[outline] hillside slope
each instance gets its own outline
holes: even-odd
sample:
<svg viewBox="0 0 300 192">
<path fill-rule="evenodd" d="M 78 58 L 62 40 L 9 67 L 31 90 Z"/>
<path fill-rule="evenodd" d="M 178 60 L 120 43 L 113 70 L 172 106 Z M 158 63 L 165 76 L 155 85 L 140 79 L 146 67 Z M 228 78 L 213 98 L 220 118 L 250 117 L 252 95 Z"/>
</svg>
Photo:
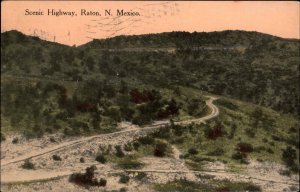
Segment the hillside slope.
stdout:
<svg viewBox="0 0 300 192">
<path fill-rule="evenodd" d="M 71 47 L 41 40 L 39 38 L 26 36 L 16 31 L 10 31 L 1 34 L 1 49 L 2 53 L 1 66 L 1 76 L 9 75 L 21 77 L 33 77 L 46 79 L 78 81 L 92 79 L 109 79 L 114 82 L 119 82 L 123 80 L 127 83 L 135 85 L 147 84 L 159 87 L 166 87 L 176 85 L 184 85 L 217 94 L 224 95 L 266 106 L 285 113 L 298 114 L 297 108 L 299 101 L 299 88 L 298 84 L 299 76 L 299 40 L 285 39 L 255 32 L 235 31 L 229 31 L 206 33 L 197 33 L 177 32 L 132 36 L 121 36 L 103 40 L 95 40 L 79 47 Z"/>
</svg>

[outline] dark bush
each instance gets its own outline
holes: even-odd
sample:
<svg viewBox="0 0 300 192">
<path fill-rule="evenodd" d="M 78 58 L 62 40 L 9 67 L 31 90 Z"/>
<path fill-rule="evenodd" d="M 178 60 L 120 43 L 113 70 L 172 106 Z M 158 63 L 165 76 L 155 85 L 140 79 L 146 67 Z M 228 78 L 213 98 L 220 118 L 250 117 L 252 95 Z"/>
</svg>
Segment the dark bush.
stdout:
<svg viewBox="0 0 300 192">
<path fill-rule="evenodd" d="M 283 160 L 286 164 L 287 165 L 289 166 L 294 164 L 295 163 L 294 161 L 297 157 L 297 155 L 296 150 L 291 147 L 292 146 L 287 146 L 286 149 L 283 150 L 282 154 L 282 158 Z"/>
<path fill-rule="evenodd" d="M 154 152 L 154 156 L 161 157 L 165 156 L 167 152 L 167 147 L 168 149 L 167 143 L 166 143 L 162 141 L 157 141 L 155 145 Z"/>
<path fill-rule="evenodd" d="M 297 128 L 295 127 L 291 127 L 288 132 L 291 133 L 297 133 Z"/>
<path fill-rule="evenodd" d="M 61 157 L 55 154 L 55 155 L 52 156 L 52 159 L 55 161 L 61 161 L 62 160 Z"/>
<path fill-rule="evenodd" d="M 165 138 L 163 139 L 168 138 L 170 137 L 170 127 L 168 126 L 167 126 L 160 128 L 160 129 L 152 135 L 156 138 Z"/>
<path fill-rule="evenodd" d="M 194 148 L 190 148 L 188 151 L 189 154 L 194 155 L 198 154 L 198 150 Z"/>
<path fill-rule="evenodd" d="M 99 186 L 105 187 L 107 183 L 107 180 L 103 178 L 101 178 L 99 182 Z"/>
<path fill-rule="evenodd" d="M 293 136 L 288 136 L 290 137 L 286 138 L 285 142 L 290 145 L 293 145 L 295 148 L 300 149 L 300 144 L 299 135 L 291 135 Z"/>
<path fill-rule="evenodd" d="M 80 163 L 85 163 L 85 160 L 82 156 L 80 159 Z"/>
<path fill-rule="evenodd" d="M 50 137 L 50 142 L 55 143 L 53 142 L 57 142 L 56 141 L 54 137 Z"/>
<path fill-rule="evenodd" d="M 137 141 L 135 141 L 134 143 L 133 141 L 133 146 L 135 150 L 139 150 L 138 149 L 140 145 L 141 144 Z"/>
<path fill-rule="evenodd" d="M 276 135 L 272 135 L 272 139 L 275 141 L 282 141 L 282 138 Z"/>
<path fill-rule="evenodd" d="M 97 161 L 103 164 L 104 164 L 108 161 L 107 160 L 103 154 L 98 154 L 95 159 Z"/>
<path fill-rule="evenodd" d="M 121 187 L 123 188 L 120 188 L 119 192 L 127 192 L 127 189 L 125 187 Z"/>
<path fill-rule="evenodd" d="M 251 144 L 243 142 L 239 143 L 236 145 L 236 150 L 243 153 L 248 153 L 253 151 L 253 148 Z"/>
<path fill-rule="evenodd" d="M 13 144 L 17 144 L 19 142 L 19 138 L 18 137 L 14 137 L 16 138 L 13 138 L 12 142 Z"/>
<path fill-rule="evenodd" d="M 24 164 L 22 166 L 23 169 L 34 169 L 34 164 L 28 159 L 27 158 L 24 162 Z"/>
<path fill-rule="evenodd" d="M 126 144 L 124 146 L 124 150 L 127 151 L 132 151 L 132 147 L 131 143 Z"/>
<path fill-rule="evenodd" d="M 274 154 L 274 151 L 270 148 L 269 147 L 266 151 L 271 154 Z"/>
<path fill-rule="evenodd" d="M 154 138 L 150 137 L 151 136 L 147 136 L 145 137 L 141 137 L 138 139 L 139 143 L 143 144 L 144 145 L 149 145 L 153 143 L 154 142 Z"/>
<path fill-rule="evenodd" d="M 101 178 L 100 181 L 94 178 L 94 171 L 96 170 L 96 166 L 86 167 L 86 171 L 83 175 L 83 173 L 74 173 L 69 177 L 69 181 L 74 183 L 78 185 L 85 186 L 106 186 L 107 181 L 105 179 Z"/>
<path fill-rule="evenodd" d="M 120 175 L 120 177 L 119 182 L 122 183 L 128 183 L 130 179 L 131 178 L 127 175 L 124 174 Z"/>
<path fill-rule="evenodd" d="M 118 146 L 115 146 L 116 152 L 116 156 L 121 158 L 125 156 L 125 155 L 120 145 L 116 145 Z"/>
<path fill-rule="evenodd" d="M 147 177 L 147 174 L 144 172 L 138 172 L 138 174 L 134 177 L 138 180 L 141 180 Z"/>
<path fill-rule="evenodd" d="M 206 128 L 205 133 L 206 137 L 209 139 L 215 140 L 216 139 L 219 137 L 222 137 L 225 133 L 226 132 L 222 129 L 224 129 L 222 124 L 218 122 L 214 128 L 209 128 L 211 127 Z"/>
<path fill-rule="evenodd" d="M 172 126 L 173 131 L 174 129 L 174 134 L 177 136 L 181 136 L 183 133 L 183 127 L 180 125 L 176 125 Z"/>
<path fill-rule="evenodd" d="M 232 158 L 236 160 L 240 160 L 246 158 L 247 156 L 245 153 L 237 152 L 233 154 L 232 157 Z"/>
<path fill-rule="evenodd" d="M 254 192 L 258 192 L 262 191 L 261 187 L 253 184 L 249 184 L 243 189 L 246 191 Z"/>
</svg>

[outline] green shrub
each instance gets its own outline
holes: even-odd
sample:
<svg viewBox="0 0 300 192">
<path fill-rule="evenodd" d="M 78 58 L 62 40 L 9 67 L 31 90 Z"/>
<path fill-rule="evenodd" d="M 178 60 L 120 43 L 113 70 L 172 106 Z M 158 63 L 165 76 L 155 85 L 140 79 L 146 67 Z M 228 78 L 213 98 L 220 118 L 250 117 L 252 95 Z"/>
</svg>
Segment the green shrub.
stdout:
<svg viewBox="0 0 300 192">
<path fill-rule="evenodd" d="M 143 144 L 144 145 L 149 145 L 153 143 L 154 142 L 154 138 L 149 136 L 145 136 L 147 137 L 141 137 L 138 139 L 139 143 Z"/>
<path fill-rule="evenodd" d="M 101 178 L 99 182 L 99 186 L 105 187 L 107 183 L 107 180 L 103 178 Z"/>
<path fill-rule="evenodd" d="M 104 164 L 108 161 L 107 160 L 103 154 L 98 154 L 95 159 L 97 161 L 103 164 Z"/>
<path fill-rule="evenodd" d="M 192 147 L 193 148 L 189 148 L 188 153 L 192 155 L 194 155 L 198 154 L 198 150 Z"/>
<path fill-rule="evenodd" d="M 167 143 L 161 140 L 157 140 L 154 148 L 154 156 L 161 157 L 162 157 L 166 155 L 168 151 L 168 147 Z"/>
<path fill-rule="evenodd" d="M 106 179 L 101 178 L 99 182 L 95 177 L 94 179 L 94 173 L 96 169 L 96 166 L 86 167 L 86 172 L 84 173 L 75 173 L 71 174 L 69 178 L 69 182 L 72 182 L 79 185 L 84 186 L 106 186 L 107 182 Z"/>
<path fill-rule="evenodd" d="M 274 152 L 271 148 L 267 148 L 267 150 L 266 151 L 271 154 L 274 154 Z"/>
<path fill-rule="evenodd" d="M 126 144 L 124 146 L 124 150 L 127 151 L 132 151 L 133 148 L 132 147 L 131 143 Z"/>
<path fill-rule="evenodd" d="M 246 158 L 246 154 L 245 153 L 237 152 L 232 155 L 232 159 L 238 160 L 242 160 L 242 159 Z"/>
<path fill-rule="evenodd" d="M 141 180 L 147 177 L 147 174 L 144 172 L 138 172 L 138 174 L 134 177 L 138 180 Z"/>
<path fill-rule="evenodd" d="M 57 142 L 56 141 L 54 137 L 50 137 L 50 142 L 55 143 L 53 142 Z"/>
<path fill-rule="evenodd" d="M 287 146 L 286 149 L 283 150 L 282 155 L 282 159 L 288 167 L 289 166 L 290 166 L 294 164 L 296 162 L 294 162 L 297 157 L 297 154 L 296 150 L 291 147 L 292 146 Z"/>
<path fill-rule="evenodd" d="M 22 166 L 23 169 L 34 169 L 34 164 L 28 159 L 27 158 L 24 162 L 24 164 Z"/>
<path fill-rule="evenodd" d="M 19 139 L 20 138 L 16 137 L 14 139 L 13 137 L 12 143 L 15 144 L 19 143 Z"/>
<path fill-rule="evenodd" d="M 120 145 L 116 145 L 118 146 L 115 146 L 116 152 L 116 156 L 121 158 L 125 156 L 125 155 Z"/>
<path fill-rule="evenodd" d="M 82 156 L 80 159 L 80 163 L 85 163 L 85 160 Z"/>
<path fill-rule="evenodd" d="M 124 174 L 120 175 L 120 177 L 119 182 L 122 183 L 128 183 L 130 179 L 131 178 L 127 175 Z"/>
<path fill-rule="evenodd" d="M 121 187 L 123 188 L 120 188 L 119 192 L 127 192 L 127 189 L 125 187 Z"/>
<path fill-rule="evenodd" d="M 140 148 L 140 143 L 138 141 L 134 141 L 136 142 L 133 142 L 133 146 L 135 150 L 138 150 L 139 146 Z"/>
<path fill-rule="evenodd" d="M 52 156 L 52 159 L 55 161 L 61 161 L 62 160 L 61 157 L 55 154 L 55 155 Z"/>
<path fill-rule="evenodd" d="M 244 142 L 240 142 L 242 143 L 238 143 L 236 146 L 236 150 L 243 153 L 248 153 L 253 151 L 253 148 L 251 144 Z"/>
</svg>

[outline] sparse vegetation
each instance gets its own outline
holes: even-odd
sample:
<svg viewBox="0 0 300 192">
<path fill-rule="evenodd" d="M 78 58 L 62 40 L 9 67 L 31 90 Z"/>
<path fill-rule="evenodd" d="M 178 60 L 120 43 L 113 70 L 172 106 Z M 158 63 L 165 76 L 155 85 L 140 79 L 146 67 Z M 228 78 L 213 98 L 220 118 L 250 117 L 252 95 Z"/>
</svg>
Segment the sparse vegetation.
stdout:
<svg viewBox="0 0 300 192">
<path fill-rule="evenodd" d="M 115 146 L 116 152 L 116 156 L 120 158 L 124 157 L 125 155 L 120 145 L 116 145 L 118 146 Z"/>
<path fill-rule="evenodd" d="M 78 185 L 85 186 L 98 186 L 105 187 L 107 183 L 107 180 L 103 178 L 102 178 L 99 180 L 98 180 L 95 178 L 94 177 L 96 168 L 95 166 L 91 166 L 86 168 L 86 172 L 84 173 L 74 173 L 69 177 L 69 181 Z"/>
<path fill-rule="evenodd" d="M 119 181 L 120 183 L 124 183 L 125 184 L 129 182 L 130 178 L 129 176 L 125 174 L 121 174 L 120 177 Z"/>
<path fill-rule="evenodd" d="M 85 160 L 82 156 L 80 159 L 80 163 L 85 163 Z"/>
<path fill-rule="evenodd" d="M 31 160 L 27 159 L 24 161 L 24 165 L 23 163 L 21 167 L 24 169 L 34 169 L 35 167 L 33 163 L 32 164 Z"/>
<path fill-rule="evenodd" d="M 97 161 L 103 164 L 104 164 L 108 161 L 107 160 L 104 154 L 98 154 L 95 159 Z"/>
<path fill-rule="evenodd" d="M 153 156 L 162 157 L 166 156 L 169 152 L 170 154 L 171 149 L 170 151 L 170 147 L 167 142 L 166 142 L 162 140 L 156 140 L 153 154 L 155 155 Z"/>
<path fill-rule="evenodd" d="M 20 138 L 16 137 L 14 139 L 13 137 L 12 143 L 15 144 L 19 143 L 19 139 Z"/>
<path fill-rule="evenodd" d="M 229 31 L 206 33 L 198 33 L 176 32 L 136 36 L 123 36 L 102 40 L 95 40 L 79 47 L 70 47 L 44 41 L 37 38 L 26 36 L 16 31 L 12 31 L 1 34 L 1 97 L 1 134 L 1 142 L 5 140 L 4 134 L 11 131 L 23 134 L 20 138 L 16 137 L 12 139 L 12 144 L 23 143 L 23 139 L 40 138 L 46 133 L 62 133 L 66 136 L 82 136 L 117 131 L 117 122 L 126 121 L 142 126 L 158 120 L 171 119 L 172 124 L 123 146 L 116 145 L 114 154 L 102 152 L 96 156 L 95 160 L 103 164 L 109 161 L 124 169 L 139 169 L 144 165 L 137 159 L 144 155 L 152 155 L 158 157 L 165 157 L 171 154 L 170 143 L 175 145 L 184 153 L 180 157 L 184 159 L 187 166 L 193 170 L 201 170 L 205 162 L 223 161 L 229 164 L 248 163 L 248 159 L 257 159 L 261 162 L 269 161 L 282 162 L 289 167 L 288 174 L 299 172 L 299 137 L 298 118 L 299 88 L 298 84 L 299 41 L 279 38 L 255 32 Z M 213 181 L 207 184 L 180 180 L 161 185 L 155 185 L 156 191 L 262 191 L 259 187 L 251 183 L 234 183 L 227 181 Z M 220 115 L 214 119 L 203 124 L 178 125 L 173 122 L 202 116 L 209 112 L 203 95 L 218 94 L 219 98 L 215 103 L 220 108 Z M 86 186 L 106 186 L 106 179 L 98 180 L 94 178 L 95 167 L 88 167 L 85 173 L 75 173 L 70 176 L 70 182 Z M 103 49 L 119 47 L 133 48 L 140 47 L 148 48 L 150 44 L 155 47 L 167 47 L 176 49 L 174 53 L 145 51 L 136 52 L 108 51 Z M 33 169 L 34 165 L 28 160 L 21 166 L 25 169 Z M 129 183 L 129 177 L 125 175 L 120 178 L 121 183 Z M 62 161 L 61 156 L 53 155 L 52 160 Z M 210 51 L 195 47 L 212 47 Z M 235 46 L 245 47 L 243 51 L 239 51 Z M 79 161 L 84 164 L 85 159 L 81 157 Z M 147 176 L 141 173 L 139 180 Z M 50 142 L 57 142 L 50 136 Z M 220 47 L 226 48 L 213 50 Z"/>
<path fill-rule="evenodd" d="M 55 153 L 52 157 L 53 160 L 56 161 L 61 161 L 62 160 L 60 156 L 56 154 Z"/>
</svg>

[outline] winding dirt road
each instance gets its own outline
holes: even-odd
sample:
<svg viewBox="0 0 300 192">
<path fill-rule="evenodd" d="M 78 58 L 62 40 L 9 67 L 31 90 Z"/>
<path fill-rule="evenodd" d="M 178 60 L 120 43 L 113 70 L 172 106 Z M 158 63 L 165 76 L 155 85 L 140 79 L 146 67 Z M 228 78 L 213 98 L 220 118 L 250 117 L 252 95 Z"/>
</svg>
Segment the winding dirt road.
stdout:
<svg viewBox="0 0 300 192">
<path fill-rule="evenodd" d="M 166 120 L 162 121 L 156 121 L 151 125 L 140 128 L 134 128 L 122 131 L 112 133 L 104 134 L 88 137 L 80 138 L 72 141 L 64 142 L 54 146 L 32 151 L 23 155 L 21 155 L 15 158 L 7 159 L 1 159 L 1 169 L 5 168 L 8 165 L 18 163 L 28 159 L 39 157 L 63 150 L 67 149 L 67 148 L 76 146 L 87 142 L 91 142 L 92 140 L 112 136 L 121 136 L 126 133 L 135 132 L 139 132 L 147 130 L 152 130 L 157 129 L 170 124 L 170 120 Z M 2 179 L 1 183 L 10 183 L 23 181 L 42 180 L 48 179 L 56 177 L 68 175 L 72 173 L 72 171 L 61 171 L 63 172 L 58 171 L 54 173 L 46 172 L 48 174 L 44 174 L 40 171 L 36 170 L 37 171 L 30 171 L 31 176 L 28 178 L 28 172 L 24 173 L 12 171 L 8 173 L 1 173 Z M 207 106 L 211 109 L 211 113 L 204 117 L 199 118 L 195 119 L 177 122 L 174 122 L 174 124 L 187 124 L 191 123 L 196 122 L 200 123 L 210 119 L 215 118 L 219 113 L 219 109 L 212 102 L 218 98 L 210 97 L 206 102 Z M 18 177 L 14 177 L 14 175 L 18 175 Z"/>
</svg>

